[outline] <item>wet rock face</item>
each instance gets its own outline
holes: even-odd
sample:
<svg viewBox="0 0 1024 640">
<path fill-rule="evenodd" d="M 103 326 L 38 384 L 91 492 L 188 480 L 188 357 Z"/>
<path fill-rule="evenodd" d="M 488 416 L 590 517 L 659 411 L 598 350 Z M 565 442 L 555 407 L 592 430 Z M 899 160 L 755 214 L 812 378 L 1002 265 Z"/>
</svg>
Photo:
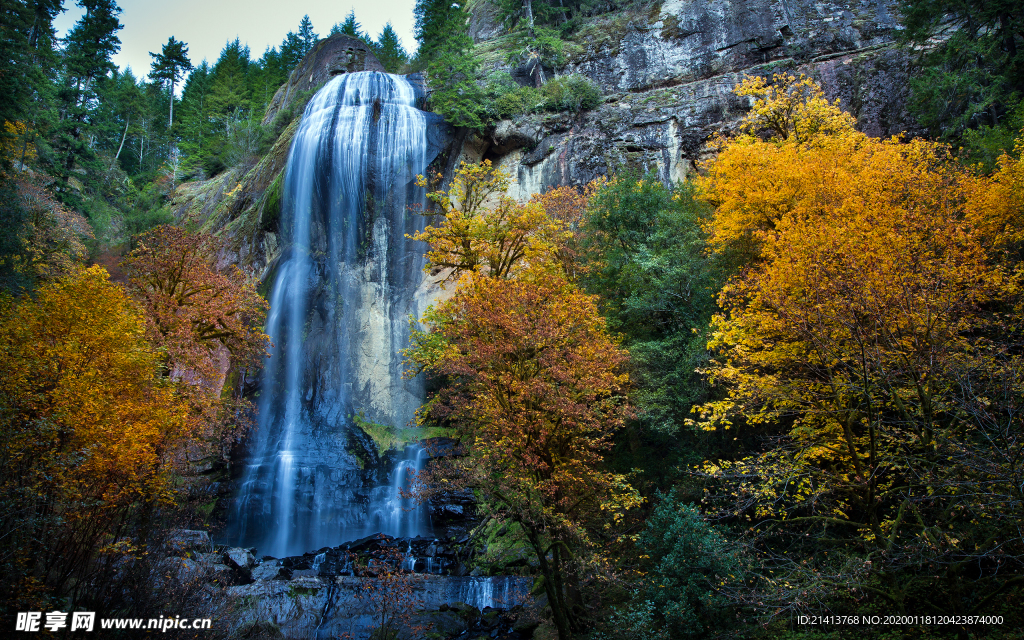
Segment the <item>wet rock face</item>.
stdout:
<svg viewBox="0 0 1024 640">
<path fill-rule="evenodd" d="M 464 554 L 472 552 L 470 540 L 441 540 L 429 538 L 399 538 L 377 535 L 297 556 L 253 558 L 251 549 L 216 547 L 214 552 L 203 553 L 178 545 L 158 566 L 159 574 L 200 587 L 207 599 L 203 610 L 242 637 L 256 630 L 274 630 L 274 637 L 297 638 L 335 638 L 345 634 L 358 639 L 370 638 L 380 624 L 382 601 L 394 611 L 401 610 L 397 625 L 415 633 L 409 637 L 422 637 L 425 630 L 436 638 L 481 637 L 512 639 L 529 638 L 538 621 L 541 605 L 529 595 L 533 578 L 512 576 L 477 577 L 465 575 Z M 207 550 L 195 532 L 180 532 L 179 539 L 193 540 Z M 382 569 L 381 559 L 395 561 Z"/>
<path fill-rule="evenodd" d="M 559 74 L 580 73 L 599 84 L 605 100 L 598 108 L 580 113 L 537 114 L 497 123 L 481 136 L 469 136 L 456 152 L 466 162 L 490 158 L 513 176 L 512 195 L 522 201 L 553 186 L 576 185 L 628 168 L 655 172 L 665 183 L 683 180 L 709 155 L 708 142 L 716 133 L 730 133 L 749 108 L 749 100 L 736 97 L 732 90 L 746 75 L 770 76 L 776 72 L 804 73 L 819 81 L 828 97 L 856 116 L 858 129 L 874 136 L 923 133 L 908 112 L 910 57 L 894 43 L 900 27 L 894 0 L 813 1 L 807 0 L 714 0 L 707 2 L 668 0 L 649 13 L 617 14 L 596 18 L 580 43 L 582 49 Z M 481 17 L 479 32 L 484 34 L 489 23 Z"/>
</svg>

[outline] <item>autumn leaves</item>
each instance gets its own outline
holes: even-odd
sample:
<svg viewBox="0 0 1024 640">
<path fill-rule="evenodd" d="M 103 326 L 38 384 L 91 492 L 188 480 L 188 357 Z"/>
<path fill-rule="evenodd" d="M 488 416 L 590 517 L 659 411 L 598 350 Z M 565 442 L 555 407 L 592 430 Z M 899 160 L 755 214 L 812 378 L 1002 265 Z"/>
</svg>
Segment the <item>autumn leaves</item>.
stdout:
<svg viewBox="0 0 1024 640">
<path fill-rule="evenodd" d="M 695 406 L 690 428 L 718 433 L 741 432 L 758 450 L 738 444 L 683 472 L 682 487 L 706 492 L 703 509 L 739 531 L 751 571 L 743 584 L 708 585 L 709 590 L 767 619 L 807 607 L 813 598 L 842 598 L 837 583 L 870 591 L 890 605 L 918 600 L 967 612 L 988 599 L 937 595 L 962 583 L 969 562 L 981 567 L 971 577 L 993 593 L 1011 585 L 989 561 L 998 553 L 1024 554 L 1014 523 L 1022 519 L 1019 405 L 1024 376 L 1020 351 L 1024 173 L 1019 154 L 1003 157 L 992 176 L 958 162 L 950 148 L 923 140 L 874 139 L 855 131 L 854 121 L 805 77 L 777 76 L 770 82 L 748 78 L 736 91 L 754 103 L 737 137 L 717 140 L 718 152 L 689 188 L 669 192 L 673 201 L 693 194 L 711 207 L 693 216 L 646 216 L 648 200 L 664 211 L 664 194 L 638 179 L 552 192 L 521 205 L 504 196 L 508 178 L 487 164 L 461 167 L 449 189 L 430 194 L 444 219 L 415 237 L 429 243 L 428 261 L 458 285 L 453 297 L 431 309 L 406 356 L 415 367 L 446 382 L 420 413 L 421 420 L 455 427 L 469 454 L 438 466 L 434 477 L 483 490 L 493 516 L 517 524 L 534 549 L 561 638 L 580 628 L 575 589 L 599 554 L 596 532 L 640 501 L 625 477 L 607 473 L 606 454 L 612 435 L 634 415 L 628 404 L 627 356 L 600 316 L 623 303 L 585 294 L 581 286 L 629 297 L 613 264 L 617 251 L 648 264 L 664 253 L 630 256 L 632 236 L 648 238 L 655 226 L 678 220 L 677 244 L 704 246 L 709 268 L 730 268 L 734 277 L 696 279 L 689 304 L 697 309 L 714 281 L 718 308 L 708 330 L 711 361 L 700 370 L 716 386 Z M 827 530 L 831 557 L 818 569 L 816 539 Z M 860 567 L 837 578 L 832 569 L 839 565 Z M 772 571 L 792 576 L 784 585 Z"/>
<path fill-rule="evenodd" d="M 159 227 L 140 239 L 139 248 L 125 261 L 130 283 L 128 289 L 111 282 L 103 267 L 70 267 L 62 277 L 43 283 L 31 296 L 0 296 L 0 441 L 0 492 L 5 498 L 0 522 L 10 534 L 2 540 L 2 572 L 9 598 L 30 597 L 35 607 L 46 607 L 45 598 L 71 598 L 78 603 L 117 596 L 118 581 L 145 574 L 146 549 L 158 511 L 178 501 L 190 459 L 221 455 L 222 439 L 239 424 L 231 400 L 221 400 L 221 387 L 230 356 L 240 365 L 256 362 L 265 352 L 266 338 L 259 330 L 266 304 L 240 276 L 224 277 L 214 267 L 216 244 L 211 238 L 172 227 Z"/>
<path fill-rule="evenodd" d="M 706 503 L 753 525 L 764 554 L 787 543 L 785 537 L 829 532 L 833 549 L 869 561 L 870 572 L 847 575 L 848 584 L 876 590 L 886 602 L 899 604 L 961 582 L 966 563 L 982 562 L 1010 537 L 1017 554 L 1024 551 L 1012 525 L 1024 515 L 1014 479 L 1021 475 L 1018 408 L 1024 369 L 1019 350 L 1021 195 L 1024 191 L 1020 157 L 1003 156 L 995 176 L 958 163 L 946 146 L 920 140 L 874 139 L 854 131 L 852 119 L 827 103 L 808 79 L 776 76 L 774 89 L 757 80 L 746 81 L 737 92 L 756 98 L 744 135 L 726 142 L 700 182 L 704 195 L 717 209 L 707 224 L 715 247 L 740 247 L 747 257 L 747 268 L 721 292 L 710 345 L 715 357 L 706 372 L 724 391 L 724 397 L 701 407 L 697 425 L 710 430 L 750 427 L 783 434 L 768 451 L 704 467 L 716 492 Z M 783 612 L 806 606 L 824 576 L 805 575 L 804 591 L 789 595 Z M 999 590 L 1006 581 L 982 568 L 973 589 Z M 923 600 L 968 609 L 983 599 L 941 600 L 934 593 Z M 766 579 L 760 598 L 771 601 L 776 586 Z"/>
<path fill-rule="evenodd" d="M 430 309 L 424 319 L 427 329 L 414 332 L 407 357 L 414 370 L 446 380 L 448 384 L 420 410 L 420 421 L 453 427 L 469 455 L 436 463 L 427 491 L 445 491 L 456 485 L 484 492 L 490 517 L 519 526 L 540 565 L 556 625 L 562 638 L 579 626 L 572 599 L 581 564 L 592 550 L 589 531 L 640 500 L 623 476 L 605 471 L 600 465 L 614 433 L 631 413 L 624 397 L 628 380 L 623 368 L 627 357 L 607 331 L 594 297 L 582 292 L 569 278 L 571 230 L 564 219 L 571 217 L 580 194 L 574 190 L 521 205 L 504 195 L 509 178 L 486 162 L 480 165 L 462 165 L 448 189 L 429 194 L 445 218 L 438 226 L 429 226 L 415 238 L 429 243 L 428 268 L 450 269 L 447 280 L 459 279 L 455 296 Z"/>
</svg>

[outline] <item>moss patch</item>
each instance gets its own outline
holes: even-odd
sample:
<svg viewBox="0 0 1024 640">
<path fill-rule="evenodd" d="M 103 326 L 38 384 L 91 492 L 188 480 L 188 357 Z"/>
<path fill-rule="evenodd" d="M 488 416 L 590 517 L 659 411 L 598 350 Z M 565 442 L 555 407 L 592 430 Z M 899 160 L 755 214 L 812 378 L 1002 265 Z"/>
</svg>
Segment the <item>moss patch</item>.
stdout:
<svg viewBox="0 0 1024 640">
<path fill-rule="evenodd" d="M 398 428 L 388 425 L 373 422 L 365 418 L 365 413 L 361 411 L 353 416 L 354 423 L 373 440 L 380 456 L 390 450 L 400 450 L 409 444 L 426 438 L 443 437 L 448 437 L 452 436 L 452 430 L 439 427 L 409 428 Z"/>
</svg>

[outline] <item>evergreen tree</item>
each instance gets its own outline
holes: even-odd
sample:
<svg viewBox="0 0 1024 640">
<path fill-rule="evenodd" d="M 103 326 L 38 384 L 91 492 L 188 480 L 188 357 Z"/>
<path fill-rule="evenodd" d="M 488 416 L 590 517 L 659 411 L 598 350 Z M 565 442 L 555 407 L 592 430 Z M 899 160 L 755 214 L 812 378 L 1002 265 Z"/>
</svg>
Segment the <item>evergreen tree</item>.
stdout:
<svg viewBox="0 0 1024 640">
<path fill-rule="evenodd" d="M 362 30 L 361 24 L 357 20 L 353 9 L 349 11 L 343 23 L 336 23 L 331 30 L 330 35 L 344 35 L 358 39 L 366 42 L 370 40 L 367 35 Z"/>
<path fill-rule="evenodd" d="M 24 160 L 29 147 L 41 146 L 42 141 L 38 137 L 40 130 L 47 130 L 54 119 L 51 105 L 55 87 L 55 70 L 57 59 L 54 44 L 52 20 L 62 8 L 60 0 L 4 0 L 0 5 L 0 143 L 5 151 L 0 157 L 0 171 L 7 165 Z"/>
<path fill-rule="evenodd" d="M 246 73 L 250 63 L 248 46 L 242 46 L 238 38 L 226 44 L 212 70 L 211 103 L 213 110 L 214 117 L 229 116 L 237 111 L 248 109 L 250 105 L 248 88 L 245 81 Z"/>
<path fill-rule="evenodd" d="M 229 157 L 229 143 L 236 128 L 243 120 L 251 119 L 251 96 L 247 82 L 247 73 L 250 67 L 249 50 L 237 38 L 225 46 L 211 72 L 210 86 L 208 102 L 210 119 L 213 126 L 213 134 L 208 138 L 210 154 L 206 156 L 206 169 L 211 174 L 217 173 L 230 165 Z"/>
<path fill-rule="evenodd" d="M 122 153 L 126 161 L 131 154 L 123 154 L 131 139 L 135 138 L 142 125 L 142 119 L 147 110 L 146 98 L 130 67 L 123 72 L 115 69 L 110 77 L 104 79 L 98 86 L 100 111 L 97 118 L 97 128 L 100 132 L 98 146 L 111 155 L 115 161 L 121 161 Z M 129 166 L 122 162 L 122 166 L 127 171 Z"/>
<path fill-rule="evenodd" d="M 79 5 L 85 9 L 85 13 L 68 34 L 66 42 L 62 83 L 58 91 L 58 102 L 62 117 L 57 133 L 56 147 L 61 156 L 54 164 L 55 173 L 61 178 L 65 195 L 68 179 L 77 160 L 92 160 L 93 154 L 85 134 L 93 127 L 89 115 L 96 107 L 96 80 L 112 72 L 115 67 L 110 58 L 120 50 L 120 41 L 116 33 L 123 27 L 118 20 L 120 9 L 113 0 L 79 0 Z"/>
<path fill-rule="evenodd" d="M 388 73 L 399 73 L 404 65 L 408 62 L 408 56 L 390 22 L 387 22 L 380 34 L 374 47 L 376 56 Z"/>
<path fill-rule="evenodd" d="M 307 53 L 313 49 L 318 39 L 318 35 L 313 32 L 313 26 L 307 14 L 300 23 L 298 32 L 288 32 L 280 48 L 280 53 L 284 69 L 289 73 L 304 58 Z"/>
<path fill-rule="evenodd" d="M 32 87 L 27 81 L 33 67 L 32 52 L 32 34 L 36 31 L 38 19 L 31 3 L 18 0 L 5 0 L 0 11 L 0 93 L 0 124 L 7 122 L 13 123 L 23 118 L 26 112 Z M 48 26 L 52 21 L 53 14 L 43 11 Z M 5 130 L 0 132 L 0 136 L 7 134 Z"/>
<path fill-rule="evenodd" d="M 250 65 L 247 75 L 247 80 L 253 108 L 254 113 L 262 113 L 280 86 L 287 81 L 290 69 L 284 68 L 281 55 L 276 48 L 268 47 L 261 58 L 255 64 Z"/>
<path fill-rule="evenodd" d="M 468 15 L 458 4 L 448 0 L 417 0 L 414 11 L 415 19 L 415 36 L 419 44 L 417 59 L 423 67 L 441 53 L 463 53 L 472 49 L 473 43 L 468 34 Z"/>
<path fill-rule="evenodd" d="M 212 128 L 210 123 L 212 108 L 210 102 L 212 80 L 210 67 L 205 59 L 191 73 L 185 83 L 182 95 L 181 116 L 181 149 L 185 156 L 184 167 L 186 171 L 203 169 L 209 155 L 208 140 L 212 133 Z"/>
<path fill-rule="evenodd" d="M 453 125 L 478 129 L 483 126 L 483 91 L 477 83 L 479 62 L 473 53 L 473 43 L 468 33 L 468 15 L 459 5 L 448 0 L 417 0 L 415 11 L 416 20 L 415 33 L 420 45 L 417 54 L 416 67 L 425 68 L 433 91 L 431 98 L 435 110 Z"/>
<path fill-rule="evenodd" d="M 304 15 L 299 25 L 299 30 L 297 35 L 302 47 L 302 55 L 304 56 L 313 49 L 318 41 L 319 37 L 313 30 L 313 25 L 308 15 Z"/>
<path fill-rule="evenodd" d="M 159 54 L 152 53 L 148 54 L 153 58 L 150 77 L 155 80 L 161 80 L 167 83 L 169 90 L 169 98 L 170 106 L 169 111 L 168 128 L 173 127 L 174 100 L 174 89 L 177 81 L 183 78 L 184 74 L 193 68 L 188 56 L 188 50 L 187 43 L 177 41 L 172 35 Z"/>
<path fill-rule="evenodd" d="M 939 30 L 953 27 L 952 34 L 939 46 L 922 46 L 924 67 L 911 80 L 914 98 L 912 106 L 922 123 L 929 127 L 934 135 L 956 138 L 967 129 L 998 126 L 1024 97 L 1024 6 L 1017 0 L 902 0 L 906 40 L 921 45 L 926 45 Z"/>
</svg>

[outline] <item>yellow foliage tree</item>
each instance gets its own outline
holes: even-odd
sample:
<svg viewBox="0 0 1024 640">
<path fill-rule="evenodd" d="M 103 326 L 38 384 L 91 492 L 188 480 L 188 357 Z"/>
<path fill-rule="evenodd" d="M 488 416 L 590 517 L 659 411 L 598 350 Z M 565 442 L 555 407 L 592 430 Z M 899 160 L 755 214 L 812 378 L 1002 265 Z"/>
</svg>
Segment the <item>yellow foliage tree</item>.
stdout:
<svg viewBox="0 0 1024 640">
<path fill-rule="evenodd" d="M 429 244 L 426 269 L 452 269 L 446 280 L 457 280 L 462 274 L 480 272 L 490 277 L 508 279 L 525 266 L 552 264 L 551 258 L 566 235 L 561 221 L 548 216 L 541 203 L 534 201 L 521 205 L 505 194 L 509 183 L 508 175 L 486 160 L 479 164 L 461 164 L 447 190 L 433 191 L 427 195 L 445 218 L 436 226 L 431 225 L 410 237 Z M 426 187 L 426 178 L 420 176 L 417 183 Z"/>
<path fill-rule="evenodd" d="M 1014 387 L 1024 381 L 1024 363 L 1012 343 L 1020 328 L 1019 317 L 999 312 L 1012 309 L 1020 290 L 1018 279 L 989 248 L 993 239 L 1010 243 L 1018 230 L 1019 166 L 1008 158 L 996 178 L 983 178 L 954 162 L 945 147 L 927 142 L 872 139 L 843 127 L 763 141 L 747 135 L 726 145 L 700 185 L 716 210 L 708 224 L 719 244 L 754 239 L 753 265 L 719 295 L 725 313 L 714 320 L 711 347 L 717 355 L 708 372 L 728 396 L 700 408 L 705 429 L 784 425 L 785 439 L 761 455 L 706 465 L 703 472 L 724 482 L 731 497 L 721 504 L 733 514 L 765 523 L 766 530 L 800 532 L 832 528 L 848 534 L 849 549 L 869 560 L 843 579 L 883 596 L 890 606 L 903 607 L 912 594 L 959 580 L 965 564 L 993 553 L 1009 539 L 1017 552 L 1024 550 L 1015 528 L 1024 510 L 1015 479 L 1022 476 Z M 814 590 L 803 584 L 803 593 L 779 588 L 780 612 L 806 605 Z M 915 575 L 927 563 L 945 568 L 941 576 Z M 1010 583 L 987 573 L 984 578 L 995 591 Z M 989 406 L 1002 393 L 1000 409 Z M 809 581 L 826 579 L 806 572 Z"/>
<path fill-rule="evenodd" d="M 836 171 L 845 172 L 846 177 L 864 165 L 858 162 L 845 162 L 845 157 L 860 152 L 865 137 L 854 129 L 854 120 L 835 104 L 829 103 L 823 96 L 820 88 L 804 76 L 799 77 L 776 75 L 771 87 L 761 78 L 748 78 L 735 89 L 738 94 L 755 98 L 753 108 L 740 124 L 743 134 L 728 142 L 718 141 L 724 147 L 718 157 L 704 165 L 705 172 L 696 180 L 701 196 L 715 208 L 714 219 L 708 223 L 709 241 L 719 248 L 729 245 L 746 250 L 753 257 L 757 255 L 763 234 L 773 230 L 777 222 L 785 216 L 807 206 L 831 206 L 830 194 L 817 186 L 826 182 L 831 183 Z M 771 136 L 767 144 L 755 134 L 767 131 Z M 821 201 L 817 203 L 805 196 L 811 193 Z"/>
<path fill-rule="evenodd" d="M 752 109 L 742 123 L 742 129 L 749 134 L 768 133 L 773 141 L 807 142 L 819 136 L 841 136 L 852 132 L 855 124 L 854 118 L 840 108 L 838 99 L 831 103 L 826 99 L 820 86 L 803 74 L 798 77 L 788 74 L 775 74 L 770 85 L 761 77 L 747 77 L 734 90 L 737 95 L 755 98 Z"/>
<path fill-rule="evenodd" d="M 91 267 L 41 286 L 32 297 L 0 299 L 0 441 L 0 495 L 5 496 L 0 525 L 8 534 L 1 539 L 4 581 L 10 603 L 24 586 L 30 594 L 41 589 L 54 597 L 72 597 L 81 590 L 92 588 L 88 579 L 99 567 L 95 560 L 118 546 L 123 549 L 131 521 L 141 506 L 171 502 L 167 460 L 169 454 L 187 435 L 187 407 L 176 399 L 173 388 L 157 375 L 158 358 L 145 339 L 145 323 L 123 290 L 109 281 L 102 267 Z"/>
</svg>

